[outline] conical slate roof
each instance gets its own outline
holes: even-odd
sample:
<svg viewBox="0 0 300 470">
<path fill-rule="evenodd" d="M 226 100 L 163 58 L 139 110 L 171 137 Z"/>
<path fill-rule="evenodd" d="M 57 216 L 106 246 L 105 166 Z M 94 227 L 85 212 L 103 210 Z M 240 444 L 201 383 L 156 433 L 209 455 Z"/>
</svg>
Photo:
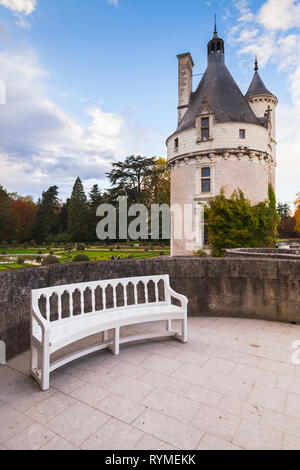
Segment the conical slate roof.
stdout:
<svg viewBox="0 0 300 470">
<path fill-rule="evenodd" d="M 266 87 L 261 78 L 258 72 L 259 71 L 255 71 L 254 75 L 248 90 L 245 96 L 247 98 L 251 97 L 252 96 L 263 95 L 267 95 L 274 96 Z"/>
<path fill-rule="evenodd" d="M 206 105 L 214 115 L 217 123 L 230 122 L 237 122 L 261 125 L 258 119 L 255 115 L 226 66 L 224 62 L 224 53 L 222 49 L 211 52 L 211 48 L 210 44 L 214 41 L 222 41 L 217 37 L 209 43 L 208 65 L 205 73 L 196 91 L 191 96 L 188 110 L 179 124 L 176 132 L 191 128 L 195 126 L 195 118 L 200 115 Z"/>
</svg>

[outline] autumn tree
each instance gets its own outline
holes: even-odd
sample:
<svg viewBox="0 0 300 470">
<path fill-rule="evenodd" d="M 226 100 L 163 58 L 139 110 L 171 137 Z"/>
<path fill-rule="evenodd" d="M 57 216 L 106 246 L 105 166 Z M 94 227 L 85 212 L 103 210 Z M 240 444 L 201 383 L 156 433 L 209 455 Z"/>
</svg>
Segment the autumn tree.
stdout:
<svg viewBox="0 0 300 470">
<path fill-rule="evenodd" d="M 17 227 L 16 234 L 16 239 L 19 243 L 31 240 L 34 236 L 34 232 L 36 227 L 37 221 L 37 215 L 38 209 L 31 196 L 23 197 L 18 195 L 12 202 L 12 206 L 14 211 L 19 219 L 19 223 Z"/>
<path fill-rule="evenodd" d="M 170 205 L 170 184 L 171 186 L 170 170 L 168 169 L 166 159 L 162 158 L 155 159 L 155 162 L 153 168 L 152 180 L 151 184 L 152 188 L 152 203 L 159 204 L 166 204 Z"/>
<path fill-rule="evenodd" d="M 297 193 L 296 197 L 298 198 L 294 201 L 295 208 L 294 216 L 296 221 L 295 227 L 295 231 L 299 233 L 300 233 L 300 193 Z"/>
</svg>

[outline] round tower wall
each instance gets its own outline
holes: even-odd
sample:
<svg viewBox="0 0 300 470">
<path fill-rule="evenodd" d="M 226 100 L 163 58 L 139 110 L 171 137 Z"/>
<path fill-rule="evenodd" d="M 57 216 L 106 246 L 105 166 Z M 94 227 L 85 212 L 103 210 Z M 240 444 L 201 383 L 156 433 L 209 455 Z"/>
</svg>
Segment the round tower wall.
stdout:
<svg viewBox="0 0 300 470">
<path fill-rule="evenodd" d="M 241 147 L 246 147 L 253 150 L 270 153 L 268 131 L 265 127 L 257 125 L 242 123 L 226 123 L 214 124 L 210 125 L 210 139 L 206 141 L 200 141 L 200 133 L 197 127 L 176 133 L 167 140 L 168 154 L 168 160 L 191 153 L 208 151 L 209 152 L 221 149 L 237 149 Z M 240 138 L 240 130 L 245 130 L 245 138 Z M 209 120 L 213 121 L 212 116 Z M 174 141 L 178 138 L 177 143 Z"/>
</svg>

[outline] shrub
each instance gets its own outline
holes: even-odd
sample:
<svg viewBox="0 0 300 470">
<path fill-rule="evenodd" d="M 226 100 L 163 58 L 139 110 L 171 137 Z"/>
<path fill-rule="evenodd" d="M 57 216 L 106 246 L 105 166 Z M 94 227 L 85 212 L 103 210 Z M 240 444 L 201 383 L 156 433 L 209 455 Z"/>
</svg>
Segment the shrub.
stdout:
<svg viewBox="0 0 300 470">
<path fill-rule="evenodd" d="M 86 247 L 85 248 L 85 244 L 82 243 L 78 243 L 77 246 L 77 251 L 85 251 Z"/>
<path fill-rule="evenodd" d="M 12 246 L 15 247 L 18 245 L 17 241 L 15 240 L 14 239 L 11 243 Z"/>
<path fill-rule="evenodd" d="M 2 255 L 6 255 L 8 253 L 6 251 L 2 251 L 1 253 Z"/>
<path fill-rule="evenodd" d="M 22 257 L 18 257 L 17 262 L 19 264 L 24 264 L 24 258 Z"/>
<path fill-rule="evenodd" d="M 164 251 L 160 251 L 160 256 L 164 256 L 165 255 Z"/>
<path fill-rule="evenodd" d="M 279 219 L 276 209 L 276 203 L 273 188 L 269 184 L 269 200 L 253 205 L 246 199 L 241 191 L 235 191 L 230 198 L 226 198 L 223 192 L 218 196 L 209 202 L 209 206 L 205 211 L 206 220 L 208 229 L 209 241 L 212 248 L 212 255 L 217 257 L 224 256 L 224 248 L 257 247 L 274 247 L 277 239 L 277 227 Z"/>
<path fill-rule="evenodd" d="M 74 257 L 72 262 L 89 262 L 90 260 L 90 258 L 85 254 L 79 254 Z"/>
<path fill-rule="evenodd" d="M 1 243 L 1 247 L 4 248 L 5 248 L 9 245 L 8 244 L 6 241 L 2 241 Z"/>
<path fill-rule="evenodd" d="M 42 254 L 42 251 L 40 250 L 39 249 L 38 254 Z"/>
<path fill-rule="evenodd" d="M 29 245 L 27 242 L 25 243 L 24 244 L 24 249 L 28 249 Z"/>
<path fill-rule="evenodd" d="M 43 260 L 42 265 L 45 266 L 49 265 L 58 264 L 60 263 L 60 261 L 57 257 L 53 256 L 49 255 L 51 256 L 49 256 Z"/>
<path fill-rule="evenodd" d="M 53 250 L 49 251 L 49 255 L 53 255 L 55 253 L 52 251 Z"/>
<path fill-rule="evenodd" d="M 36 242 L 33 238 L 30 242 L 31 247 L 32 246 L 35 246 L 36 244 Z"/>
<path fill-rule="evenodd" d="M 40 256 L 39 256 L 37 257 L 36 258 L 36 262 L 41 262 L 41 260 L 42 260 Z"/>
<path fill-rule="evenodd" d="M 145 248 L 144 251 L 147 252 L 149 251 L 149 248 Z"/>
<path fill-rule="evenodd" d="M 114 251 L 112 247 L 110 247 L 109 250 L 111 252 L 113 252 Z"/>
<path fill-rule="evenodd" d="M 134 259 L 134 256 L 133 255 L 129 255 L 128 258 L 129 259 Z"/>
<path fill-rule="evenodd" d="M 204 258 L 204 257 L 208 257 L 207 253 L 204 251 L 200 249 L 201 250 L 197 250 L 195 253 L 195 255 L 197 255 Z"/>
</svg>

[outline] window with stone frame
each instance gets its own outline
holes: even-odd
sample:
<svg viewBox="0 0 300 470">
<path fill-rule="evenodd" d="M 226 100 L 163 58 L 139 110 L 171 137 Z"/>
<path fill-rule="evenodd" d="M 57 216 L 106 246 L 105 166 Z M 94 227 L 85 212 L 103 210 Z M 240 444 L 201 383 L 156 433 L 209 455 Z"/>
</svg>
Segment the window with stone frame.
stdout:
<svg viewBox="0 0 300 470">
<path fill-rule="evenodd" d="M 174 149 L 177 150 L 178 150 L 179 146 L 179 140 L 180 139 L 176 138 L 174 140 Z"/>
<path fill-rule="evenodd" d="M 201 192 L 206 192 L 206 193 L 211 191 L 211 168 L 209 167 L 203 167 L 201 170 Z"/>
<path fill-rule="evenodd" d="M 244 129 L 240 129 L 239 132 L 239 136 L 241 139 L 245 139 L 246 137 L 246 130 Z"/>
<path fill-rule="evenodd" d="M 200 122 L 201 134 L 200 132 L 201 138 L 201 140 L 204 141 L 209 140 L 210 136 L 209 121 L 209 117 L 203 117 Z"/>
</svg>

